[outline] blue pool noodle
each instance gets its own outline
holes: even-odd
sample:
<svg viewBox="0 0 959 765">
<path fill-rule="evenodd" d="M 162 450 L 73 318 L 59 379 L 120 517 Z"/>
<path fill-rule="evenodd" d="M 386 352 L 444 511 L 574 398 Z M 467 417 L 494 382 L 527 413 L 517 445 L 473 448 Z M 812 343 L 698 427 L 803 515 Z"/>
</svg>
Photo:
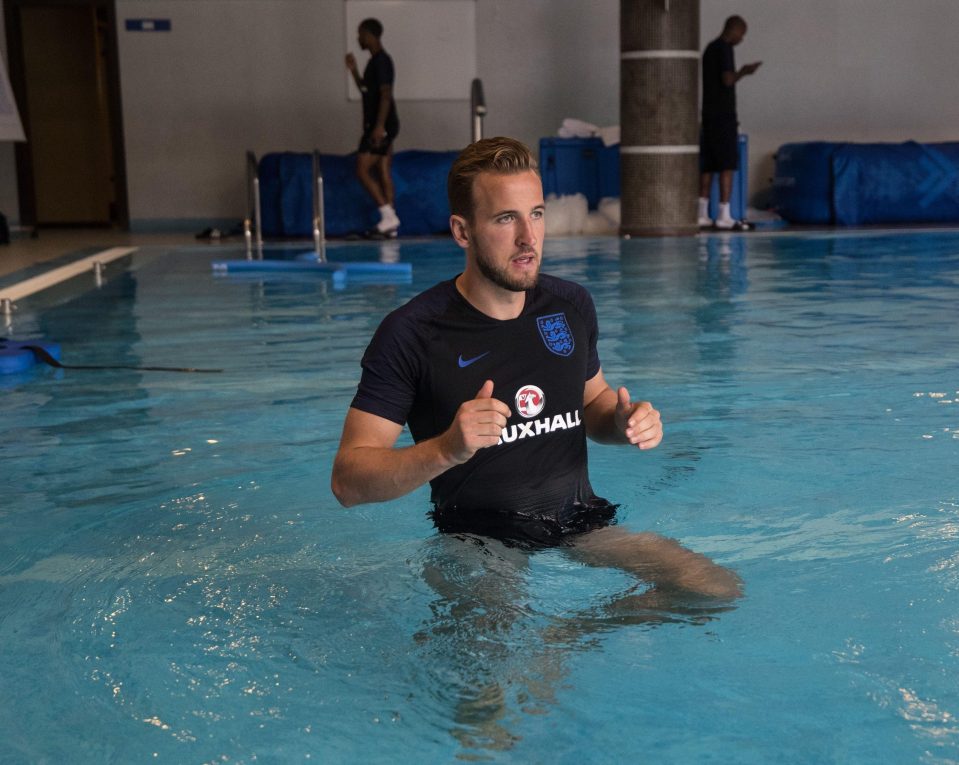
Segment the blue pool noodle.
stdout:
<svg viewBox="0 0 959 765">
<path fill-rule="evenodd" d="M 306 273 L 330 274 L 335 288 L 343 288 L 351 276 L 366 281 L 373 277 L 387 278 L 392 281 L 401 280 L 405 281 L 412 279 L 412 265 L 408 263 L 385 263 L 376 261 L 358 262 L 329 262 L 319 263 L 316 253 L 309 253 L 292 260 L 237 260 L 215 261 L 211 264 L 214 272 L 252 274 L 265 272 Z"/>
</svg>

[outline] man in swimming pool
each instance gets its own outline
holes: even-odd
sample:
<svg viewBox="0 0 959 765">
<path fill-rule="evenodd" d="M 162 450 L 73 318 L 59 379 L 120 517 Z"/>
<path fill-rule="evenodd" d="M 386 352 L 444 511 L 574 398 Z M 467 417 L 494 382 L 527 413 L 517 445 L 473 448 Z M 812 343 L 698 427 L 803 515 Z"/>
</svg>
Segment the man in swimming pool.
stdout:
<svg viewBox="0 0 959 765">
<path fill-rule="evenodd" d="M 463 273 L 420 294 L 384 318 L 363 357 L 361 382 L 347 415 L 332 475 L 332 491 L 343 506 L 394 499 L 430 482 L 434 522 L 439 531 L 492 537 L 522 547 L 564 546 L 586 563 L 625 568 L 661 589 L 676 589 L 720 597 L 737 597 L 740 583 L 733 573 L 667 539 L 649 533 L 635 534 L 612 525 L 616 506 L 595 495 L 588 479 L 586 438 L 648 450 L 658 446 L 663 436 L 660 414 L 649 402 L 634 402 L 625 386 L 614 391 L 605 381 L 597 352 L 598 325 L 592 298 L 580 285 L 541 273 L 545 203 L 535 160 L 526 146 L 508 138 L 488 138 L 470 145 L 456 160 L 448 176 L 451 233 L 467 258 Z M 409 426 L 415 445 L 397 449 L 395 445 L 405 423 Z"/>
<path fill-rule="evenodd" d="M 394 189 L 391 174 L 392 144 L 399 131 L 399 121 L 393 93 L 395 74 L 392 59 L 383 48 L 381 41 L 383 26 L 377 19 L 369 18 L 361 22 L 358 29 L 358 43 L 363 50 L 368 50 L 371 54 L 361 79 L 354 54 L 346 54 L 346 65 L 362 95 L 363 115 L 363 132 L 358 149 L 357 174 L 360 182 L 378 206 L 380 219 L 371 233 L 381 237 L 396 237 L 400 222 L 394 207 Z"/>
</svg>

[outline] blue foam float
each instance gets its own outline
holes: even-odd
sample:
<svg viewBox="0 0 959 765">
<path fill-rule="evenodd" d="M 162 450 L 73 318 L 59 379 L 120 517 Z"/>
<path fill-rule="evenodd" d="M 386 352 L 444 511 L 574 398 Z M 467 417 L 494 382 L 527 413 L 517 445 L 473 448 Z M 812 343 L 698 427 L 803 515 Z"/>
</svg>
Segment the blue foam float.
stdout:
<svg viewBox="0 0 959 765">
<path fill-rule="evenodd" d="M 276 260 L 272 259 L 236 260 L 213 261 L 212 266 L 214 272 L 236 273 L 241 272 L 301 272 L 331 274 L 335 286 L 343 285 L 351 277 L 360 277 L 364 282 L 379 276 L 392 280 L 412 278 L 412 263 L 387 263 L 376 261 L 338 262 L 319 262 L 318 257 L 315 253 L 308 253 L 292 259 Z"/>
<path fill-rule="evenodd" d="M 15 341 L 0 337 L 0 374 L 12 374 L 28 370 L 37 363 L 37 358 L 33 351 L 23 346 L 37 346 L 42 348 L 55 359 L 59 361 L 61 357 L 61 349 L 60 344 L 37 340 Z"/>
</svg>

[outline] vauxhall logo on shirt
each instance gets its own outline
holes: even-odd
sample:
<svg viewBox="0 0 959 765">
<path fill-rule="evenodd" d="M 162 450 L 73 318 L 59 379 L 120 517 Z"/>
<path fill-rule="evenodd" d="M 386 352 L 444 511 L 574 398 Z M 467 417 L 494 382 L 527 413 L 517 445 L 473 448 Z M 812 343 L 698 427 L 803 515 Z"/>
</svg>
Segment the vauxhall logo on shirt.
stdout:
<svg viewBox="0 0 959 765">
<path fill-rule="evenodd" d="M 524 385 L 517 392 L 515 396 L 516 409 L 523 417 L 528 419 L 534 417 L 541 412 L 545 405 L 545 396 L 542 390 L 538 387 L 534 385 Z"/>
<path fill-rule="evenodd" d="M 498 445 L 553 432 L 570 429 L 581 425 L 580 412 L 576 410 L 571 412 L 520 423 L 508 426 L 502 430 Z M 516 411 L 523 417 L 530 420 L 542 412 L 545 406 L 545 395 L 542 389 L 532 384 L 521 385 L 514 397 Z"/>
</svg>

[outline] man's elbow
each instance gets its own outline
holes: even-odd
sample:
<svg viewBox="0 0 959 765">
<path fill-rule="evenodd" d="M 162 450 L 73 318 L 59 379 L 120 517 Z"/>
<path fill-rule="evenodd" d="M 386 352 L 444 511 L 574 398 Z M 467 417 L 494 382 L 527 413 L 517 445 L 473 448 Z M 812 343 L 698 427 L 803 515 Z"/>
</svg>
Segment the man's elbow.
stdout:
<svg viewBox="0 0 959 765">
<path fill-rule="evenodd" d="M 331 477 L 331 489 L 333 494 L 341 506 L 348 508 L 360 503 L 360 499 L 350 485 L 344 478 L 341 470 L 334 465 Z"/>
</svg>

